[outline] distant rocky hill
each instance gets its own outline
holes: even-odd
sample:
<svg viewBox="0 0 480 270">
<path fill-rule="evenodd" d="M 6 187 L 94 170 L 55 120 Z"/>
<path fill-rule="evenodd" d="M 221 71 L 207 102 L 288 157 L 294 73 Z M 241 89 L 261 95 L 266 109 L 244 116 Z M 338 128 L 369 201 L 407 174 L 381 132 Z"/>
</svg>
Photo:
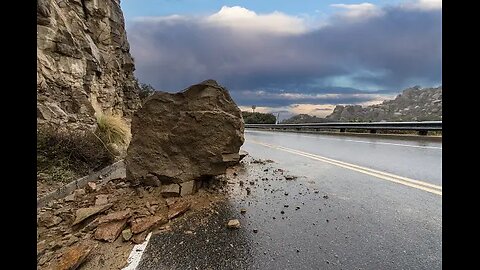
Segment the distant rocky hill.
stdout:
<svg viewBox="0 0 480 270">
<path fill-rule="evenodd" d="M 286 119 L 282 121 L 282 124 L 290 124 L 309 123 L 318 123 L 327 122 L 331 122 L 334 120 L 331 120 L 315 116 L 313 116 L 306 114 L 301 114 L 293 116 L 290 118 Z"/>
<path fill-rule="evenodd" d="M 435 88 L 426 88 L 414 87 L 406 89 L 393 100 L 387 100 L 380 104 L 364 107 L 357 105 L 346 105 L 348 106 L 337 105 L 332 113 L 325 118 L 328 120 L 337 121 L 411 121 L 442 120 L 442 86 Z"/>
</svg>

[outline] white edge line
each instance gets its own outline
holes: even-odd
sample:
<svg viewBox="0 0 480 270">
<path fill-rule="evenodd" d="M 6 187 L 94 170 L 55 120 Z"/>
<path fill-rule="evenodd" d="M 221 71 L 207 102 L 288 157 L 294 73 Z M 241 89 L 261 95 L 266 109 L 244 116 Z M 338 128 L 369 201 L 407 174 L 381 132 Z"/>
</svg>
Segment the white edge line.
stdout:
<svg viewBox="0 0 480 270">
<path fill-rule="evenodd" d="M 346 163 L 339 161 L 299 151 L 294 149 L 290 149 L 285 147 L 272 145 L 260 142 L 253 140 L 252 142 L 272 148 L 285 151 L 307 157 L 334 165 L 366 174 L 389 181 L 394 182 L 419 189 L 436 194 L 441 196 L 442 192 L 425 186 L 424 182 L 407 178 L 397 176 L 389 173 L 385 173 L 367 168 L 352 164 Z M 402 181 L 402 179 L 414 180 L 413 181 L 407 181 Z M 411 183 L 414 182 L 419 183 L 417 184 Z"/>
<path fill-rule="evenodd" d="M 127 260 L 128 265 L 121 270 L 135 270 L 137 267 L 146 248 L 149 242 L 152 232 L 150 232 L 147 236 L 144 242 L 141 243 L 134 246 Z"/>
</svg>

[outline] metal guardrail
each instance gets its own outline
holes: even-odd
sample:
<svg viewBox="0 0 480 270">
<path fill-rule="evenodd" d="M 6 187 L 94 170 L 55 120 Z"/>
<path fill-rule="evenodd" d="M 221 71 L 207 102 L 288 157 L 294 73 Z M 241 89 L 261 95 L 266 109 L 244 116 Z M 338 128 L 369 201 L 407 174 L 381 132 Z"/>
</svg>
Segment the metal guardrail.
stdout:
<svg viewBox="0 0 480 270">
<path fill-rule="evenodd" d="M 291 124 L 245 124 L 246 128 L 278 129 L 312 130 L 329 129 L 338 129 L 342 132 L 344 132 L 348 129 L 368 130 L 372 133 L 376 133 L 377 130 L 405 130 L 418 131 L 419 135 L 427 135 L 429 131 L 442 131 L 442 121 L 421 121 L 419 122 L 339 122 L 317 123 Z"/>
</svg>

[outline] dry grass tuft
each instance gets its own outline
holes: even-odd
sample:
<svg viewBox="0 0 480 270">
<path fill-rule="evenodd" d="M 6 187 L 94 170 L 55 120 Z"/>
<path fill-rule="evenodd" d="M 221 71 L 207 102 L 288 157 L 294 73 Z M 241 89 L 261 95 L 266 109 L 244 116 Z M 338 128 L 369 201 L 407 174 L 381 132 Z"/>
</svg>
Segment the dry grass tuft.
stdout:
<svg viewBox="0 0 480 270">
<path fill-rule="evenodd" d="M 104 143 L 108 145 L 113 143 L 119 145 L 126 146 L 129 144 L 131 137 L 130 127 L 122 117 L 120 116 L 109 114 L 100 114 L 97 118 L 97 129 L 95 133 L 101 138 Z"/>
</svg>

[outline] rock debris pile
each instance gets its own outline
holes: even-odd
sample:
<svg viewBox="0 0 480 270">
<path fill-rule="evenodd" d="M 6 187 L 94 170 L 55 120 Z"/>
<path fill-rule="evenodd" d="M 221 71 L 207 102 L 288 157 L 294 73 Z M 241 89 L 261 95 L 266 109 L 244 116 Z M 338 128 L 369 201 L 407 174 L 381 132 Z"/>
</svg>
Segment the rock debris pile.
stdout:
<svg viewBox="0 0 480 270">
<path fill-rule="evenodd" d="M 102 251 L 99 246 L 114 242 L 117 246 L 128 246 L 141 243 L 151 231 L 169 231 L 173 220 L 190 210 L 192 206 L 203 207 L 203 201 L 211 202 L 222 197 L 220 193 L 212 193 L 212 189 L 203 189 L 201 193 L 191 196 L 179 197 L 166 195 L 161 187 L 135 187 L 123 179 L 116 179 L 100 185 L 93 182 L 89 183 L 85 188 L 76 190 L 70 195 L 62 199 L 51 201 L 44 207 L 38 209 L 37 218 L 37 264 L 40 269 L 74 269 L 90 257 L 93 250 L 98 253 Z"/>
</svg>

